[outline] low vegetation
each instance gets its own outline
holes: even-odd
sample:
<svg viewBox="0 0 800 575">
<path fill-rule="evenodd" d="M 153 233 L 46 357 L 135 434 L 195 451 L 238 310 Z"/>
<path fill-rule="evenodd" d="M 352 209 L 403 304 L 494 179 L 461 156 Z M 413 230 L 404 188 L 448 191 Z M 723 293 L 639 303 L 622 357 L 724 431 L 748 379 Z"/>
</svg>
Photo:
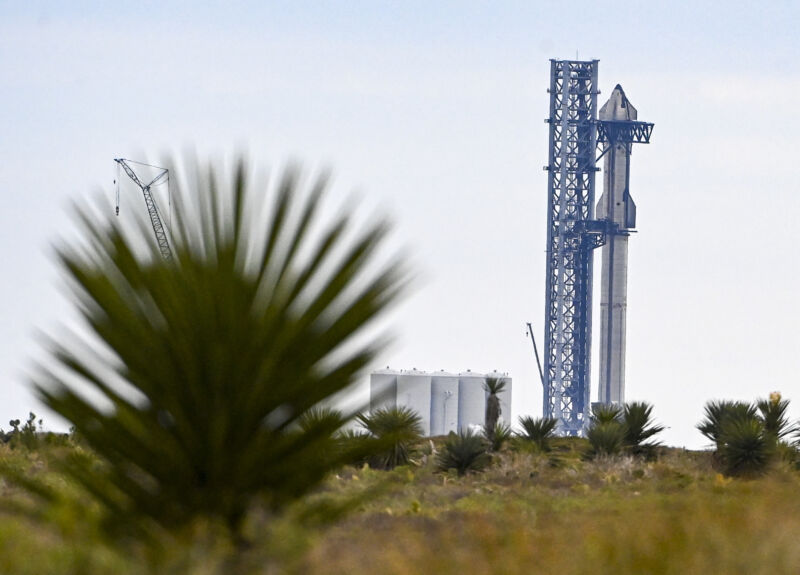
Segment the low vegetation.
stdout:
<svg viewBox="0 0 800 575">
<path fill-rule="evenodd" d="M 551 438 L 549 452 L 527 449 L 522 442 L 508 442 L 480 472 L 459 472 L 455 465 L 442 466 L 440 462 L 454 452 L 461 463 L 460 450 L 469 445 L 458 436 L 418 440 L 410 446 L 410 463 L 386 471 L 364 466 L 345 466 L 327 476 L 314 491 L 275 514 L 266 501 L 253 501 L 243 530 L 248 546 L 232 546 L 212 524 L 197 525 L 190 535 L 175 536 L 155 560 L 145 547 L 107 543 L 90 497 L 75 492 L 85 509 L 54 504 L 39 521 L 10 513 L 10 502 L 24 502 L 29 496 L 23 488 L 6 483 L 0 487 L 5 505 L 0 512 L 0 573 L 58 573 L 129 574 L 175 572 L 209 574 L 248 573 L 403 574 L 426 572 L 457 574 L 469 572 L 514 574 L 529 573 L 532 563 L 542 573 L 793 573 L 800 564 L 800 553 L 791 534 L 800 529 L 800 473 L 791 465 L 779 462 L 758 480 L 729 478 L 718 472 L 714 454 L 661 447 L 656 460 L 626 455 L 589 459 L 584 455 L 592 448 L 586 438 Z M 70 439 L 60 447 L 41 443 L 34 451 L 0 446 L 1 460 L 46 484 L 65 481 L 53 462 L 84 449 Z M 477 443 L 466 454 L 486 453 L 482 438 L 471 436 Z"/>
<path fill-rule="evenodd" d="M 519 437 L 530 442 L 543 452 L 550 450 L 550 442 L 554 435 L 557 423 L 557 420 L 552 418 L 534 418 L 530 416 L 522 416 L 518 419 L 521 430 Z"/>
<path fill-rule="evenodd" d="M 500 422 L 501 380 L 488 381 L 484 432 L 423 439 L 420 415 L 403 406 L 350 416 L 325 406 L 355 381 L 383 346 L 382 338 L 365 337 L 364 328 L 396 298 L 405 281 L 402 265 L 372 262 L 386 231 L 384 223 L 353 233 L 348 215 L 316 226 L 324 177 L 302 192 L 297 172 L 286 171 L 269 205 L 266 229 L 253 218 L 263 210 L 241 163 L 229 189 L 213 176 L 195 193 L 197 212 L 177 210 L 172 260 L 164 261 L 152 241 L 145 253 L 120 225 L 87 209 L 79 212 L 85 243 L 57 250 L 88 335 L 48 341 L 49 359 L 38 368 L 34 387 L 43 403 L 74 426 L 69 436 L 43 432 L 33 413 L 0 435 L 0 574 L 87 573 L 99 574 L 404 573 L 795 573 L 800 571 L 800 506 L 795 427 L 787 418 L 788 402 L 777 393 L 755 403 L 710 401 L 698 430 L 714 443 L 713 453 L 661 447 L 649 403 L 595 407 L 586 438 L 558 438 L 556 420 L 521 417 L 519 438 Z"/>
<path fill-rule="evenodd" d="M 700 432 L 714 443 L 715 449 L 715 465 L 728 476 L 752 477 L 765 474 L 769 469 L 782 461 L 793 462 L 797 460 L 797 452 L 795 447 L 786 440 L 798 430 L 797 425 L 792 425 L 786 415 L 789 403 L 779 393 L 773 392 L 768 399 L 757 400 L 754 404 L 740 401 L 710 401 L 705 405 L 704 418 L 697 426 Z"/>
<path fill-rule="evenodd" d="M 458 434 L 450 433 L 437 456 L 436 463 L 440 471 L 456 470 L 458 476 L 462 476 L 469 472 L 478 472 L 483 470 L 491 463 L 491 457 L 488 452 L 489 445 L 482 437 L 475 435 L 469 430 Z"/>
<path fill-rule="evenodd" d="M 622 405 L 613 405 L 598 404 L 593 407 L 590 425 L 587 431 L 587 436 L 590 446 L 587 456 L 596 457 L 617 455 L 622 453 L 633 456 L 651 458 L 655 456 L 655 450 L 660 444 L 653 438 L 665 428 L 653 422 L 652 415 L 652 406 L 644 402 L 632 402 Z"/>
<path fill-rule="evenodd" d="M 380 408 L 370 414 L 360 415 L 357 420 L 367 431 L 368 435 L 381 443 L 381 448 L 370 455 L 368 461 L 370 466 L 377 469 L 389 470 L 409 463 L 411 448 L 422 436 L 421 417 L 409 407 L 402 407 Z"/>
</svg>

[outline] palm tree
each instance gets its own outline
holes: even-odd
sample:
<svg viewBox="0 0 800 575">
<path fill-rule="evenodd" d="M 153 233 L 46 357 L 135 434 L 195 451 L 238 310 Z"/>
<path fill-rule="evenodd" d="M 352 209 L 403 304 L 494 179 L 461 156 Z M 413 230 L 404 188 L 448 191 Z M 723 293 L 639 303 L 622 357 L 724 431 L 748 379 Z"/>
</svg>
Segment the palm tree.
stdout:
<svg viewBox="0 0 800 575">
<path fill-rule="evenodd" d="M 505 388 L 507 383 L 505 379 L 494 377 L 487 377 L 484 386 L 484 390 L 489 394 L 486 401 L 485 416 L 484 432 L 490 444 L 494 444 L 494 434 L 502 411 L 500 402 L 499 395 Z"/>
<path fill-rule="evenodd" d="M 77 211 L 85 242 L 60 248 L 56 254 L 73 290 L 74 300 L 91 336 L 75 335 L 64 341 L 49 340 L 50 360 L 41 366 L 34 385 L 42 402 L 70 423 L 96 457 L 62 461 L 61 471 L 96 499 L 111 529 L 139 528 L 140 536 L 155 526 L 163 532 L 191 524 L 199 517 L 221 520 L 236 535 L 256 499 L 276 511 L 315 488 L 329 471 L 349 458 L 341 449 L 333 449 L 343 418 L 309 417 L 309 409 L 351 386 L 384 346 L 385 338 L 353 339 L 395 299 L 406 283 L 405 267 L 398 261 L 376 266 L 375 255 L 389 229 L 383 220 L 356 232 L 349 214 L 320 222 L 326 178 L 320 177 L 304 192 L 298 170 L 287 168 L 273 193 L 252 187 L 244 161 L 239 161 L 230 183 L 207 169 L 198 169 L 174 215 L 172 261 L 164 261 L 142 220 L 133 233 L 112 217 L 104 217 L 88 207 Z M 82 391 L 88 386 L 101 401 L 88 401 Z"/>
</svg>

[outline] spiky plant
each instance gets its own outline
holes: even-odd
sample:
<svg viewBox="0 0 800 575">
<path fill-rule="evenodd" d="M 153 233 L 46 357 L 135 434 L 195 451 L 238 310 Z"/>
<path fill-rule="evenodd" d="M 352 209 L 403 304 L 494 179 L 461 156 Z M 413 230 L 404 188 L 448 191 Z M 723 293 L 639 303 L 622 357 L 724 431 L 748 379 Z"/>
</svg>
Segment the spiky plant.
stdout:
<svg viewBox="0 0 800 575">
<path fill-rule="evenodd" d="M 713 442 L 719 450 L 723 442 L 722 436 L 724 427 L 727 422 L 736 420 L 741 421 L 749 420 L 757 417 L 757 408 L 749 403 L 739 401 L 717 400 L 712 400 L 707 402 L 704 408 L 704 418 L 697 426 L 698 430 L 706 437 Z"/>
<path fill-rule="evenodd" d="M 444 471 L 455 469 L 458 475 L 462 476 L 469 472 L 475 472 L 482 471 L 491 461 L 491 457 L 487 451 L 487 445 L 483 438 L 468 431 L 457 434 L 451 434 L 446 441 L 442 449 L 437 455 L 436 463 L 439 470 Z"/>
<path fill-rule="evenodd" d="M 371 436 L 379 441 L 382 446 L 369 458 L 370 466 L 379 469 L 392 469 L 397 466 L 408 464 L 412 445 L 422 437 L 421 417 L 412 409 L 406 406 L 396 407 L 380 408 L 368 415 L 360 415 L 358 419 Z"/>
<path fill-rule="evenodd" d="M 587 431 L 587 436 L 590 446 L 588 454 L 591 457 L 618 455 L 624 446 L 625 436 L 625 428 L 619 421 L 613 420 L 613 421 L 594 422 Z"/>
<path fill-rule="evenodd" d="M 314 406 L 299 416 L 297 423 L 300 430 L 307 431 L 320 427 L 326 426 L 332 429 L 336 432 L 348 421 L 341 411 L 327 406 Z"/>
<path fill-rule="evenodd" d="M 395 299 L 405 282 L 404 265 L 375 266 L 374 256 L 388 229 L 384 221 L 355 232 L 349 214 L 319 221 L 326 178 L 320 177 L 304 191 L 298 171 L 288 168 L 273 191 L 252 187 L 244 161 L 240 161 L 231 180 L 216 176 L 211 169 L 196 169 L 174 213 L 172 260 L 164 261 L 143 220 L 135 231 L 125 230 L 119 220 L 86 207 L 77 210 L 85 242 L 58 248 L 57 255 L 90 336 L 75 334 L 61 341 L 49 340 L 50 360 L 42 365 L 34 387 L 43 403 L 68 421 L 97 458 L 76 458 L 61 462 L 61 471 L 98 501 L 110 530 L 137 529 L 137 533 L 179 529 L 200 517 L 220 520 L 236 535 L 256 499 L 277 510 L 316 487 L 329 471 L 347 459 L 347 454 L 330 449 L 335 429 L 329 420 L 297 424 L 309 409 L 353 384 L 383 347 L 384 339 L 352 340 Z M 90 401 L 82 391 L 88 387 L 93 393 Z"/>
<path fill-rule="evenodd" d="M 487 377 L 483 387 L 488 394 L 486 402 L 484 428 L 484 432 L 490 443 L 494 442 L 493 434 L 497 426 L 501 412 L 499 393 L 505 389 L 507 383 L 505 379 L 494 377 Z"/>
<path fill-rule="evenodd" d="M 750 477 L 761 475 L 767 471 L 775 453 L 775 443 L 765 431 L 763 422 L 754 416 L 750 418 L 734 418 L 726 421 L 722 434 L 723 440 L 719 449 L 719 456 L 724 468 L 726 475 Z"/>
<path fill-rule="evenodd" d="M 758 410 L 764 427 L 764 432 L 776 442 L 781 440 L 795 432 L 796 426 L 792 425 L 787 416 L 789 401 L 782 398 L 780 392 L 774 392 L 770 394 L 769 399 L 758 400 L 756 404 Z"/>
<path fill-rule="evenodd" d="M 638 455 L 651 453 L 658 445 L 659 441 L 650 441 L 653 437 L 664 430 L 664 426 L 655 424 L 652 420 L 652 412 L 653 406 L 645 402 L 629 402 L 624 405 L 622 412 L 622 422 L 625 433 L 624 440 L 625 447 L 634 455 Z"/>
<path fill-rule="evenodd" d="M 622 420 L 623 407 L 616 404 L 599 404 L 599 403 L 592 406 L 591 424 L 596 424 L 618 422 Z"/>
<path fill-rule="evenodd" d="M 557 419 L 541 417 L 536 419 L 530 416 L 519 416 L 519 423 L 522 430 L 520 436 L 525 439 L 534 443 L 540 451 L 550 451 L 550 440 L 554 435 L 557 423 Z"/>
<path fill-rule="evenodd" d="M 502 447 L 513 435 L 513 433 L 509 425 L 501 421 L 497 422 L 491 434 L 487 433 L 484 429 L 484 436 L 489 446 L 491 451 L 499 451 Z"/>
</svg>

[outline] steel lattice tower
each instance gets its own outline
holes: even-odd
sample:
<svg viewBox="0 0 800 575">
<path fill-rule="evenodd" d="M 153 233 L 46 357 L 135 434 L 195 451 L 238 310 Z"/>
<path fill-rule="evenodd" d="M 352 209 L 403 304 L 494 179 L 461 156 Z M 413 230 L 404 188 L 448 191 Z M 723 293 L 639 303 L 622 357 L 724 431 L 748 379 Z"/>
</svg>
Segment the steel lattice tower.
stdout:
<svg viewBox="0 0 800 575">
<path fill-rule="evenodd" d="M 589 416 L 592 272 L 592 250 L 603 243 L 606 224 L 594 220 L 597 131 L 597 61 L 569 61 L 551 60 L 549 136 L 548 185 L 548 227 L 547 248 L 543 416 L 557 419 L 559 434 L 581 435 Z"/>
</svg>

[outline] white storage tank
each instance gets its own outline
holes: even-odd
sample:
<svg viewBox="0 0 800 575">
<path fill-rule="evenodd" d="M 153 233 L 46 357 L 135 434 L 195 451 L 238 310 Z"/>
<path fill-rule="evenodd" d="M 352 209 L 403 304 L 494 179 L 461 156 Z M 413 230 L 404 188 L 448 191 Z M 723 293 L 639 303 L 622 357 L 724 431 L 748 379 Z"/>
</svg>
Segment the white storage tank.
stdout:
<svg viewBox="0 0 800 575">
<path fill-rule="evenodd" d="M 394 408 L 397 404 L 397 373 L 388 369 L 377 371 L 372 373 L 370 379 L 370 411 L 373 412 L 382 408 Z"/>
<path fill-rule="evenodd" d="M 408 407 L 415 411 L 421 417 L 421 422 L 422 432 L 424 436 L 430 436 L 431 392 L 431 378 L 430 374 L 413 370 L 412 371 L 402 372 L 397 376 L 397 405 Z"/>
<path fill-rule="evenodd" d="M 486 394 L 484 386 L 485 382 L 485 376 L 467 371 L 459 374 L 459 405 L 458 409 L 459 419 L 459 431 L 465 432 L 471 429 L 476 432 L 478 427 L 482 428 L 485 421 Z"/>
<path fill-rule="evenodd" d="M 372 372 L 370 380 L 370 411 L 382 408 L 407 407 L 413 410 L 420 416 L 423 433 L 427 436 L 445 435 L 452 431 L 480 431 L 484 425 L 487 394 L 485 384 L 487 377 L 498 377 L 506 381 L 506 388 L 499 394 L 501 409 L 500 420 L 510 424 L 511 404 L 511 378 L 505 374 L 497 372 L 486 374 L 467 371 L 457 375 L 445 372 L 430 373 L 414 370 L 399 371 L 386 369 Z"/>
<path fill-rule="evenodd" d="M 446 435 L 451 432 L 458 432 L 459 379 L 457 375 L 444 372 L 432 374 L 431 384 L 430 436 L 437 436 Z"/>
</svg>

